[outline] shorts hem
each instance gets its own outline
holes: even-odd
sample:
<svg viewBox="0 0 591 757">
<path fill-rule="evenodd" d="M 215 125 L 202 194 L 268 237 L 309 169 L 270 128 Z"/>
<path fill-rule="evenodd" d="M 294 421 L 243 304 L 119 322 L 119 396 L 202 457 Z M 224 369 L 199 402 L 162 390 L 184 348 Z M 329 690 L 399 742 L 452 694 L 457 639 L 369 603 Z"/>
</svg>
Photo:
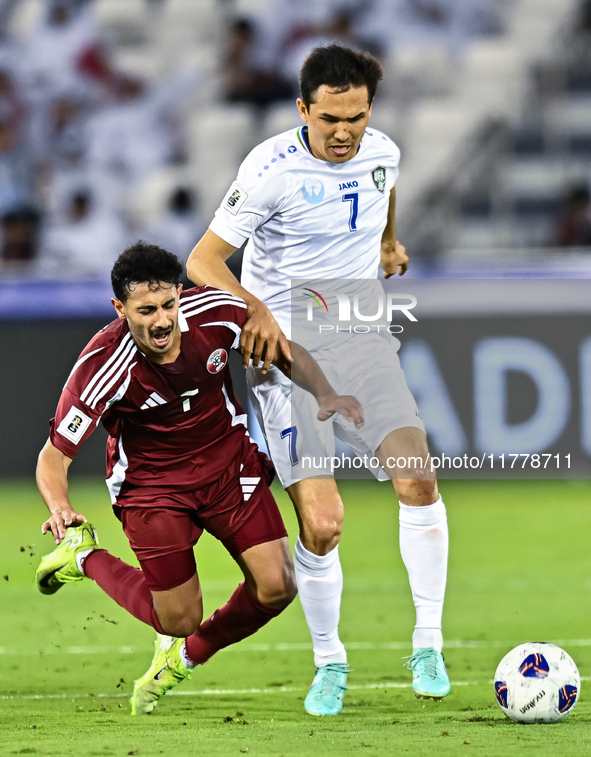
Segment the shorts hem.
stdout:
<svg viewBox="0 0 591 757">
<path fill-rule="evenodd" d="M 257 546 L 289 537 L 285 528 L 280 531 L 278 531 L 273 534 L 266 534 L 249 541 L 247 545 L 231 543 L 233 537 L 228 537 L 228 539 L 220 540 L 223 545 L 231 556 L 235 559 L 241 555 L 247 550 Z"/>
</svg>

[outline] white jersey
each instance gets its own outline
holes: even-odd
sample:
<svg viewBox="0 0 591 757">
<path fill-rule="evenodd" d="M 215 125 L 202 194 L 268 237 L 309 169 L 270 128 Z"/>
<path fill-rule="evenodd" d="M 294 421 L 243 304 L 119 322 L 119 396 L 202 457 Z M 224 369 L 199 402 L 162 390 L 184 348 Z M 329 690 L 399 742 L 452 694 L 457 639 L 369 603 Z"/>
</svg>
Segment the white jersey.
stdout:
<svg viewBox="0 0 591 757">
<path fill-rule="evenodd" d="M 228 191 L 209 228 L 229 244 L 238 248 L 249 237 L 243 260 L 242 285 L 269 306 L 285 333 L 290 334 L 290 304 L 292 280 L 338 279 L 369 279 L 377 277 L 380 263 L 380 243 L 387 221 L 390 193 L 398 176 L 400 150 L 387 136 L 374 129 L 366 130 L 356 157 L 341 164 L 315 159 L 310 150 L 305 126 L 275 136 L 257 146 L 246 158 L 240 167 L 237 178 Z"/>
</svg>

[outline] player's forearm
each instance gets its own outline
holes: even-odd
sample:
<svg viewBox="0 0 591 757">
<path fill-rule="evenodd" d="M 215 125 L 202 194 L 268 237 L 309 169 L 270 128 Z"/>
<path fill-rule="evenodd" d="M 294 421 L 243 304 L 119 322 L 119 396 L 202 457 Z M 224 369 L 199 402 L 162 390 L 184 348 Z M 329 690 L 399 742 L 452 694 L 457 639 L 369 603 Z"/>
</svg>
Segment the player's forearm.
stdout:
<svg viewBox="0 0 591 757">
<path fill-rule="evenodd" d="M 393 187 L 390 194 L 389 202 L 387 222 L 383 232 L 381 241 L 382 245 L 382 250 L 390 245 L 394 245 L 396 241 L 396 227 L 395 218 L 396 196 L 396 191 Z"/>
<path fill-rule="evenodd" d="M 250 305 L 253 301 L 259 302 L 256 297 L 241 286 L 226 264 L 226 260 L 236 249 L 224 241 L 209 229 L 193 250 L 187 261 L 187 274 L 190 280 L 199 286 L 208 285 L 227 291 L 245 300 Z"/>
<path fill-rule="evenodd" d="M 222 239 L 209 229 L 192 252 L 187 263 L 187 272 L 190 279 L 200 285 L 209 285 L 229 292 L 241 298 L 246 302 L 248 319 L 242 330 L 240 341 L 240 349 L 243 359 L 243 366 L 247 368 L 251 359 L 257 368 L 262 358 L 264 362 L 262 369 L 266 373 L 275 353 L 275 347 L 277 343 L 288 360 L 292 360 L 285 337 L 279 325 L 265 304 L 243 288 L 227 267 L 226 260 L 236 249 Z"/>
<path fill-rule="evenodd" d="M 299 386 L 312 394 L 320 405 L 328 399 L 336 397 L 337 394 L 326 378 L 319 365 L 306 349 L 296 343 L 290 342 L 293 364 L 288 363 L 280 354 L 274 364 L 287 376 Z"/>
<path fill-rule="evenodd" d="M 39 455 L 36 473 L 37 486 L 45 503 L 52 514 L 71 507 L 68 494 L 68 470 L 71 460 L 51 444 L 49 439 Z"/>
</svg>

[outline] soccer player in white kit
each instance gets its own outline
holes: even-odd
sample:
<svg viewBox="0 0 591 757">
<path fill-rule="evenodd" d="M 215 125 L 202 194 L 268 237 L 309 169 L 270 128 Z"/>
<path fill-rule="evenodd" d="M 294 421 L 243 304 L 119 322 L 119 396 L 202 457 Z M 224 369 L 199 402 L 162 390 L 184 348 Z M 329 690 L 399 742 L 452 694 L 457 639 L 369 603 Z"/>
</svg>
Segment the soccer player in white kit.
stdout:
<svg viewBox="0 0 591 757">
<path fill-rule="evenodd" d="M 408 258 L 395 233 L 395 182 L 398 175 L 399 149 L 386 135 L 368 127 L 371 106 L 382 72 L 379 63 L 369 55 L 332 45 L 315 49 L 305 61 L 300 75 L 301 95 L 298 106 L 304 125 L 263 142 L 246 157 L 207 231 L 188 258 L 188 275 L 197 284 L 208 284 L 231 292 L 247 301 L 249 318 L 242 332 L 241 347 L 251 397 L 279 477 L 294 504 L 301 530 L 295 549 L 295 571 L 300 598 L 313 640 L 316 674 L 304 705 L 311 715 L 335 715 L 341 711 L 348 671 L 346 651 L 337 634 L 343 579 L 338 553 L 338 543 L 344 518 L 343 505 L 331 470 L 303 469 L 300 461 L 307 453 L 305 428 L 297 438 L 289 432 L 292 425 L 288 386 L 269 363 L 277 342 L 289 358 L 286 334 L 290 336 L 292 280 L 353 279 L 376 280 L 381 265 L 386 277 L 406 272 Z M 392 338 L 386 362 L 391 370 L 379 396 L 370 402 L 351 389 L 365 407 L 366 430 L 353 447 L 375 454 L 393 484 L 400 504 L 400 549 L 408 574 L 416 610 L 413 653 L 407 665 L 412 672 L 415 695 L 439 699 L 449 693 L 450 685 L 443 660 L 441 622 L 447 570 L 448 535 L 446 513 L 433 473 L 427 467 L 428 450 L 423 424 L 395 354 L 398 343 Z M 224 262 L 246 240 L 241 286 Z M 390 457 L 420 458 L 425 462 L 400 472 L 385 463 Z M 325 454 L 331 455 L 330 443 L 326 440 Z"/>
</svg>

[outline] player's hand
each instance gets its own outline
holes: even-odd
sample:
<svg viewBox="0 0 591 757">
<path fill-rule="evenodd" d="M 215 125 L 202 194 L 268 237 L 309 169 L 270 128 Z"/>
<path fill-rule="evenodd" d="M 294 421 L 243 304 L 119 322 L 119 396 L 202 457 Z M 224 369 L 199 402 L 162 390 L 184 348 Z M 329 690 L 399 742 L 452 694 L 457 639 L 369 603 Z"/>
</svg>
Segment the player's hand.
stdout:
<svg viewBox="0 0 591 757">
<path fill-rule="evenodd" d="M 69 507 L 65 507 L 52 513 L 51 517 L 43 523 L 41 531 L 43 535 L 51 530 L 55 543 L 59 546 L 66 533 L 66 528 L 73 525 L 75 526 L 86 522 L 86 518 Z"/>
<path fill-rule="evenodd" d="M 318 420 L 324 421 L 331 417 L 336 413 L 340 414 L 348 420 L 354 423 L 356 428 L 361 428 L 364 424 L 364 415 L 362 406 L 355 397 L 348 395 L 334 395 L 329 398 L 320 400 L 319 403 L 319 411 L 317 415 Z"/>
<path fill-rule="evenodd" d="M 394 242 L 382 242 L 381 249 L 381 265 L 384 271 L 385 278 L 388 278 L 396 273 L 401 276 L 407 271 L 409 259 L 406 253 L 406 247 L 395 239 Z"/>
<path fill-rule="evenodd" d="M 248 319 L 242 330 L 240 341 L 240 349 L 243 359 L 243 367 L 247 368 L 252 358 L 254 367 L 259 367 L 262 359 L 262 372 L 266 373 L 276 355 L 277 346 L 288 362 L 293 362 L 288 342 L 279 325 L 267 307 L 261 302 L 257 300 L 249 302 L 247 311 Z"/>
</svg>

